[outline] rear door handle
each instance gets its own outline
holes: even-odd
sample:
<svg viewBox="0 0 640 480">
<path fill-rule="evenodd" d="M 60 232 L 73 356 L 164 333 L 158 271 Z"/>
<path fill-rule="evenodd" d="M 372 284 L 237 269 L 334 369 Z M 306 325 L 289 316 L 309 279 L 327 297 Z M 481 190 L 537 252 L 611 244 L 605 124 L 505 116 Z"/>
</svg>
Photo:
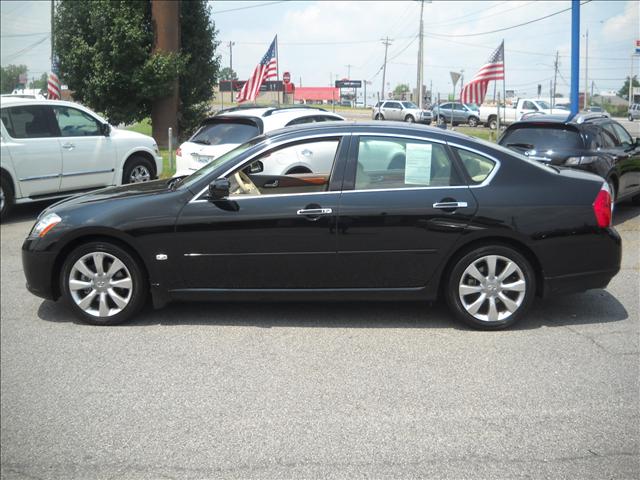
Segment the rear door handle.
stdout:
<svg viewBox="0 0 640 480">
<path fill-rule="evenodd" d="M 66 143 L 62 145 L 62 148 L 67 150 L 71 150 L 75 148 L 75 145 L 71 143 Z"/>
<path fill-rule="evenodd" d="M 312 209 L 301 209 L 297 211 L 297 215 L 301 215 L 306 216 L 308 215 L 313 216 L 325 215 L 333 213 L 331 208 L 314 208 Z"/>
<path fill-rule="evenodd" d="M 453 201 L 449 202 L 437 202 L 433 204 L 433 208 L 438 209 L 447 209 L 464 208 L 468 206 L 467 202 L 460 202 Z"/>
</svg>

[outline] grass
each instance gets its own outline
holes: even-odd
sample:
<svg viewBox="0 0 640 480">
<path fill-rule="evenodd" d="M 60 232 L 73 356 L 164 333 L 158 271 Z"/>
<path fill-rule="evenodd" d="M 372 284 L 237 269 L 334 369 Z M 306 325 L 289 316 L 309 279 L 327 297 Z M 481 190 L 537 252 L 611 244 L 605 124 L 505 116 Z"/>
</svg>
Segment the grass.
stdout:
<svg viewBox="0 0 640 480">
<path fill-rule="evenodd" d="M 485 140 L 495 142 L 497 136 L 496 132 L 487 128 L 480 128 L 470 127 L 458 126 L 454 127 L 454 131 Z"/>
<path fill-rule="evenodd" d="M 139 122 L 133 124 L 124 128 L 128 130 L 143 134 L 143 135 L 152 136 L 152 129 L 150 119 L 147 118 Z M 166 148 L 160 148 L 159 150 L 161 155 L 163 158 L 163 171 L 159 178 L 170 178 L 175 172 L 175 168 L 173 169 L 170 168 L 169 154 L 169 150 Z M 174 161 L 175 163 L 175 156 Z"/>
</svg>

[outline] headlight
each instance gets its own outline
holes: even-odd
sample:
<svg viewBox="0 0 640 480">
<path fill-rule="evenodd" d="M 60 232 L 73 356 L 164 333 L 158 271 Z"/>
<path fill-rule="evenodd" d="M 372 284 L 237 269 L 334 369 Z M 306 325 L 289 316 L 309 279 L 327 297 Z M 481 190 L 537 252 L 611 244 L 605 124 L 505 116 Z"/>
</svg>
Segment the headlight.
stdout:
<svg viewBox="0 0 640 480">
<path fill-rule="evenodd" d="M 571 166 L 588 164 L 598 160 L 599 156 L 573 156 L 575 157 L 570 157 L 565 161 L 565 165 Z"/>
<path fill-rule="evenodd" d="M 45 215 L 36 222 L 30 233 L 29 237 L 43 237 L 56 225 L 61 222 L 61 218 L 55 213 L 52 212 Z"/>
</svg>

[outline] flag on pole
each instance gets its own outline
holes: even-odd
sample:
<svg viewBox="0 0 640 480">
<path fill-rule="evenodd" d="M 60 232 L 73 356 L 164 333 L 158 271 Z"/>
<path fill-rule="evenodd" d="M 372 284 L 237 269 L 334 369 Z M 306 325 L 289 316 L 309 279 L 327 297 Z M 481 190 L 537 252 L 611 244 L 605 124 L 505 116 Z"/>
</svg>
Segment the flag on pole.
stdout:
<svg viewBox="0 0 640 480">
<path fill-rule="evenodd" d="M 48 77 L 47 88 L 47 98 L 53 100 L 57 100 L 61 99 L 61 89 L 60 82 L 58 74 L 59 68 L 57 58 L 54 58 L 52 62 L 52 67 Z"/>
<path fill-rule="evenodd" d="M 277 45 L 277 34 L 269 48 L 255 69 L 252 75 L 243 86 L 240 92 L 237 94 L 236 99 L 239 103 L 247 101 L 254 101 L 258 94 L 261 86 L 266 79 L 277 77 L 277 61 L 276 57 Z"/>
<path fill-rule="evenodd" d="M 488 61 L 478 72 L 471 81 L 465 85 L 461 93 L 461 101 L 464 103 L 474 103 L 479 105 L 483 102 L 486 95 L 488 85 L 490 81 L 500 80 L 504 80 L 504 40 L 500 45 L 491 55 Z"/>
</svg>

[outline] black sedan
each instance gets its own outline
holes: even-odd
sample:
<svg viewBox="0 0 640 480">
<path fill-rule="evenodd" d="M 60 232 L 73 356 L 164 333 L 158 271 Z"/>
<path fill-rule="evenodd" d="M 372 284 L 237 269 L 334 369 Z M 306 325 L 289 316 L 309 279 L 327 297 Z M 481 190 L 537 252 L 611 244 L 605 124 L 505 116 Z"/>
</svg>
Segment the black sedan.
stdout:
<svg viewBox="0 0 640 480">
<path fill-rule="evenodd" d="M 359 123 L 334 122 L 289 128 L 260 136 L 218 158 L 189 177 L 111 188 L 71 198 L 48 208 L 39 217 L 23 246 L 23 263 L 29 291 L 46 299 L 62 298 L 79 317 L 90 324 L 114 324 L 130 318 L 142 307 L 150 292 L 155 308 L 174 300 L 431 300 L 443 295 L 455 316 L 475 328 L 496 329 L 511 325 L 524 315 L 535 297 L 605 287 L 620 268 L 621 240 L 611 224 L 612 204 L 606 182 L 592 174 L 542 165 L 507 149 L 463 135 L 429 127 L 385 122 Z M 332 151 L 334 162 L 312 174 L 266 175 L 272 162 L 281 163 L 307 151 Z"/>
<path fill-rule="evenodd" d="M 640 139 L 633 139 L 622 125 L 601 113 L 581 113 L 569 119 L 564 115 L 533 115 L 508 127 L 497 143 L 522 153 L 532 159 L 558 166 L 578 169 L 595 173 L 607 180 L 614 202 L 630 199 L 640 204 Z"/>
</svg>

